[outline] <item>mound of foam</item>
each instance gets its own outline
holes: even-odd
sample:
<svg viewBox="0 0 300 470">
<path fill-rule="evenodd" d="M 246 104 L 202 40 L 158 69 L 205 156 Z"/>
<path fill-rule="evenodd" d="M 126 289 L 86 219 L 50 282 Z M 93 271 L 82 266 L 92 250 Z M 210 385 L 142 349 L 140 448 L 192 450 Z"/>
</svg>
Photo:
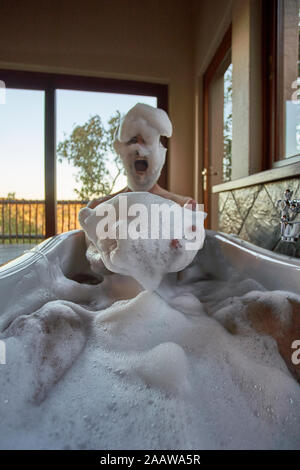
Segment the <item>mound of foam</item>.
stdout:
<svg viewBox="0 0 300 470">
<path fill-rule="evenodd" d="M 167 113 L 163 110 L 141 103 L 137 103 L 126 115 L 121 124 L 118 137 L 119 141 L 126 142 L 130 140 L 133 136 L 137 136 L 139 134 L 143 135 L 146 140 L 154 133 L 155 134 L 162 135 L 168 137 L 172 136 L 172 125 Z"/>
<path fill-rule="evenodd" d="M 210 275 L 204 276 L 204 266 L 200 266 L 197 277 L 195 264 L 187 268 L 180 282 L 171 274 L 164 279 L 157 292 L 142 291 L 132 278 L 117 274 L 105 275 L 100 285 L 79 284 L 66 278 L 55 263 L 48 266 L 43 259 L 31 272 L 35 282 L 33 289 L 29 276 L 14 287 L 18 294 L 25 285 L 28 294 L 18 303 L 13 295 L 7 301 L 3 312 L 2 337 L 6 346 L 6 364 L 0 364 L 0 449 L 293 449 L 300 449 L 300 389 L 296 379 L 300 367 L 291 363 L 291 340 L 299 338 L 300 296 L 285 292 L 268 292 L 253 280 L 241 279 L 236 275 L 230 279 L 214 277 L 213 266 L 207 266 Z M 210 255 L 205 263 L 213 262 Z"/>
<path fill-rule="evenodd" d="M 189 386 L 188 374 L 189 370 L 189 366 L 186 354 L 182 347 L 175 343 L 167 342 L 158 345 L 146 354 L 144 355 L 143 359 L 136 369 L 137 373 L 148 387 L 157 387 L 169 394 L 177 395 L 181 393 L 185 393 Z"/>
<path fill-rule="evenodd" d="M 108 201 L 98 205 L 95 209 L 83 208 L 79 214 L 80 223 L 87 235 L 99 252 L 102 260 L 107 269 L 116 273 L 132 276 L 147 289 L 156 290 L 165 274 L 180 271 L 190 264 L 197 252 L 203 245 L 205 236 L 204 225 L 205 213 L 199 211 L 193 212 L 187 208 L 183 208 L 174 202 L 147 192 L 129 192 L 114 197 Z"/>
<path fill-rule="evenodd" d="M 4 337 L 15 337 L 24 345 L 27 358 L 30 365 L 30 370 L 32 374 L 32 386 L 28 399 L 34 402 L 39 402 L 43 400 L 48 392 L 52 387 L 70 367 L 84 346 L 86 338 L 86 333 L 83 322 L 78 314 L 69 305 L 62 305 L 61 302 L 54 301 L 46 304 L 36 312 L 29 315 L 20 315 L 5 332 Z"/>
</svg>

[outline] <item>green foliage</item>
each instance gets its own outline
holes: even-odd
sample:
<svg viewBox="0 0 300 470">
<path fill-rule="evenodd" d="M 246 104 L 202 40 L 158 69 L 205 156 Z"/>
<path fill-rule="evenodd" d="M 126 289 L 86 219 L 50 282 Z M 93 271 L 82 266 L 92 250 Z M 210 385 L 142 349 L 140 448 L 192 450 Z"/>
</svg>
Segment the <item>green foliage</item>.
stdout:
<svg viewBox="0 0 300 470">
<path fill-rule="evenodd" d="M 30 235 L 30 238 L 24 236 L 24 243 L 36 243 L 36 239 L 32 237 L 42 235 L 38 240 L 41 241 L 43 237 L 44 225 L 43 221 L 44 219 L 44 204 L 29 203 L 25 201 L 19 204 L 12 202 L 8 204 L 4 204 L 0 202 L 0 225 L 2 234 L 7 238 L 3 237 L 4 243 L 23 243 L 22 233 L 26 236 Z M 6 200 L 15 200 L 14 193 L 9 193 Z M 11 194 L 14 197 L 10 197 Z"/>
<path fill-rule="evenodd" d="M 226 71 L 224 75 L 224 116 L 223 139 L 224 150 L 223 157 L 223 181 L 231 181 L 232 159 L 232 63 Z"/>
<path fill-rule="evenodd" d="M 73 188 L 80 200 L 84 200 L 107 195 L 112 192 L 118 176 L 123 173 L 123 167 L 120 159 L 114 150 L 113 145 L 115 134 L 120 122 L 121 116 L 120 112 L 116 111 L 115 115 L 110 118 L 108 125 L 108 129 L 105 129 L 99 115 L 92 116 L 85 124 L 75 126 L 69 137 L 58 144 L 57 151 L 60 163 L 65 159 L 79 170 L 75 180 L 80 184 L 80 189 Z M 115 165 L 116 172 L 112 175 L 108 165 Z"/>
</svg>

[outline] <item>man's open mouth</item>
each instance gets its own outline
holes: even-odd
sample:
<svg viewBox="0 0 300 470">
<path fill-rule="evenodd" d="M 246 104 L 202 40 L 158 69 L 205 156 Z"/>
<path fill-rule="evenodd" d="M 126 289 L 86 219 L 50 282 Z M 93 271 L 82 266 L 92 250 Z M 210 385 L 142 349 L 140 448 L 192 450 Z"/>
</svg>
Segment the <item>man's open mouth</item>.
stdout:
<svg viewBox="0 0 300 470">
<path fill-rule="evenodd" d="M 148 164 L 147 160 L 142 158 L 138 158 L 137 160 L 136 158 L 134 165 L 135 165 L 135 169 L 137 173 L 141 173 L 145 172 L 148 168 Z"/>
</svg>

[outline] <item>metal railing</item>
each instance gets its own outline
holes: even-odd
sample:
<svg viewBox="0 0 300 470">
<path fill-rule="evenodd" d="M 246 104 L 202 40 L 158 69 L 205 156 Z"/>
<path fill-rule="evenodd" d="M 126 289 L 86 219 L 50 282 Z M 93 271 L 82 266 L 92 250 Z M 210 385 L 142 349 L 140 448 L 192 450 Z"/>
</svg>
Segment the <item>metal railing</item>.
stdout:
<svg viewBox="0 0 300 470">
<path fill-rule="evenodd" d="M 0 242 L 5 243 L 37 243 L 41 241 L 45 238 L 45 200 L 22 200 L 0 199 Z M 88 201 L 79 201 L 63 200 L 57 202 L 57 233 L 79 228 L 78 215 L 79 210 L 86 205 Z"/>
</svg>

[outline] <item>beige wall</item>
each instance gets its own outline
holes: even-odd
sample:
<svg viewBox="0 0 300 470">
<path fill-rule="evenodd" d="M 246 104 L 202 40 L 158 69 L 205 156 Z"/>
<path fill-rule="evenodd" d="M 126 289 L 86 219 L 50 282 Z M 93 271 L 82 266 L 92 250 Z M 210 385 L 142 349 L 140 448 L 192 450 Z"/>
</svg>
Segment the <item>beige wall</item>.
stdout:
<svg viewBox="0 0 300 470">
<path fill-rule="evenodd" d="M 83 2 L 74 0 L 28 1 L 5 0 L 1 2 L 0 55 L 0 68 L 7 68 L 81 74 L 150 81 L 169 84 L 169 113 L 174 126 L 174 133 L 170 143 L 169 187 L 174 191 L 189 195 L 193 194 L 194 156 L 194 78 L 193 1 L 175 0 L 89 0 Z"/>
<path fill-rule="evenodd" d="M 261 111 L 262 107 L 261 92 L 261 0 L 235 0 L 233 8 L 232 47 L 233 77 L 233 114 L 232 163 L 232 180 L 237 179 L 261 171 L 262 149 L 262 120 Z"/>
</svg>

